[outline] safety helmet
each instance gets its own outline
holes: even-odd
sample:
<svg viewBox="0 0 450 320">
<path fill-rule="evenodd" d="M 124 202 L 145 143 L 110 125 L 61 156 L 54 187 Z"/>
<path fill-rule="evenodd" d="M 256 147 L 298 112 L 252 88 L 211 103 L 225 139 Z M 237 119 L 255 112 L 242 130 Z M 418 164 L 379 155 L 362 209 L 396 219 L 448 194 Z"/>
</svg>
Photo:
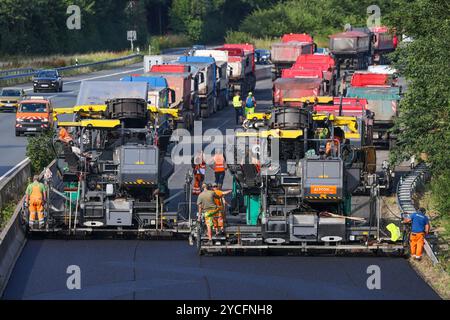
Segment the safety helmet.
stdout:
<svg viewBox="0 0 450 320">
<path fill-rule="evenodd" d="M 252 96 L 253 94 L 254 93 L 250 92 L 249 91 L 248 96 Z"/>
</svg>

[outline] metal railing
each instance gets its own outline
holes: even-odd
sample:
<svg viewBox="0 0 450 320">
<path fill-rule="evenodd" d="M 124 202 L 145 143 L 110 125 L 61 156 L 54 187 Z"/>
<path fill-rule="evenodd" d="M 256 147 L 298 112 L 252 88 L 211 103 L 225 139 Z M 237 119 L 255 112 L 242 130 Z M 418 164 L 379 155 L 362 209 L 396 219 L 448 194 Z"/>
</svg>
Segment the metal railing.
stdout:
<svg viewBox="0 0 450 320">
<path fill-rule="evenodd" d="M 412 170 L 405 178 L 401 177 L 397 187 L 397 203 L 402 215 L 402 218 L 417 211 L 417 209 L 414 204 L 413 197 L 417 190 L 418 186 L 423 186 L 426 181 L 430 179 L 430 173 L 428 168 L 425 163 L 421 163 Z M 424 249 L 434 265 L 439 262 L 434 252 L 426 239 Z"/>
<path fill-rule="evenodd" d="M 113 63 L 134 59 L 143 56 L 140 54 L 135 54 L 123 57 L 90 63 L 80 64 L 70 66 L 55 68 L 56 70 L 61 71 L 65 71 L 94 66 Z M 37 74 L 41 70 L 37 70 L 30 68 L 24 68 L 22 69 L 9 70 L 0 72 L 0 81 L 20 78 L 24 78 L 31 77 Z M 9 74 L 10 73 L 14 73 L 15 70 L 17 74 Z M 8 74 L 3 76 L 1 74 Z"/>
</svg>

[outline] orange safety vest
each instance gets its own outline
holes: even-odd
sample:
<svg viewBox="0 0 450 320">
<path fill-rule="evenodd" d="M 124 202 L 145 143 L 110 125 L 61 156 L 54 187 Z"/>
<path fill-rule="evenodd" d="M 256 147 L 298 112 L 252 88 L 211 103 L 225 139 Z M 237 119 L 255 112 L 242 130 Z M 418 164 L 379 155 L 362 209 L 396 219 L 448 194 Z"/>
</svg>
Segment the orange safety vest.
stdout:
<svg viewBox="0 0 450 320">
<path fill-rule="evenodd" d="M 224 172 L 225 170 L 225 160 L 223 155 L 215 155 L 214 158 L 214 171 L 217 172 Z"/>
<path fill-rule="evenodd" d="M 64 127 L 62 127 L 59 132 L 59 139 L 63 141 L 68 142 L 73 140 L 72 138 Z"/>
</svg>

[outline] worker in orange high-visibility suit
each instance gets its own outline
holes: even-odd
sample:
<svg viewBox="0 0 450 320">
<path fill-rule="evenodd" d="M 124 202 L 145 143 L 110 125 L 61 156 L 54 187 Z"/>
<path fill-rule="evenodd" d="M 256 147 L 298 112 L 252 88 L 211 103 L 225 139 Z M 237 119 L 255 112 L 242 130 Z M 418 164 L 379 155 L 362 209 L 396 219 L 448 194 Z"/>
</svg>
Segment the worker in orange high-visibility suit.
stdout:
<svg viewBox="0 0 450 320">
<path fill-rule="evenodd" d="M 39 178 L 36 174 L 33 179 L 33 183 L 29 184 L 26 190 L 26 205 L 29 209 L 29 224 L 32 229 L 36 220 L 36 214 L 38 219 L 39 224 L 39 228 L 43 227 L 45 223 L 44 208 L 44 204 L 46 201 L 46 190 L 44 184 L 39 182 Z"/>
<path fill-rule="evenodd" d="M 429 218 L 426 215 L 426 211 L 424 208 L 420 208 L 418 211 L 410 215 L 411 216 L 403 221 L 406 223 L 411 223 L 410 247 L 411 251 L 410 253 L 412 258 L 420 261 L 422 257 L 425 239 L 425 236 L 429 234 L 430 228 Z"/>
<path fill-rule="evenodd" d="M 226 163 L 225 158 L 221 150 L 216 150 L 216 152 L 213 158 L 212 165 L 213 163 L 213 168 L 215 175 L 215 182 L 218 186 L 219 189 L 223 189 L 222 188 L 224 181 L 226 169 Z"/>
<path fill-rule="evenodd" d="M 201 192 L 201 187 L 204 181 L 206 173 L 206 163 L 204 159 L 204 156 L 202 151 L 198 151 L 196 155 L 192 160 L 192 164 L 194 179 L 194 183 L 192 193 L 195 195 L 199 195 Z"/>
<path fill-rule="evenodd" d="M 215 215 L 214 219 L 213 219 L 215 231 L 217 236 L 219 231 L 223 234 L 224 232 L 225 210 L 225 206 L 227 205 L 226 201 L 224 197 L 232 192 L 231 190 L 225 191 L 220 190 L 217 184 L 213 184 L 212 188 L 214 192 L 215 192 L 217 196 L 214 200 L 215 203 L 218 209 L 218 211 Z"/>
<path fill-rule="evenodd" d="M 61 127 L 59 131 L 59 140 L 67 144 L 70 144 L 68 143 L 73 142 L 73 139 L 66 129 L 63 127 Z"/>
</svg>

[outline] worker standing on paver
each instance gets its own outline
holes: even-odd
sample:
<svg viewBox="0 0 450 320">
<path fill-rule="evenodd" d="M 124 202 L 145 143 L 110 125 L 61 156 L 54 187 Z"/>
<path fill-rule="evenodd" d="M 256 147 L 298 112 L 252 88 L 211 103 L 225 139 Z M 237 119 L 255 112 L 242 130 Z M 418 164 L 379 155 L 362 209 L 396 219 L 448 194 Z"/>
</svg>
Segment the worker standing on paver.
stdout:
<svg viewBox="0 0 450 320">
<path fill-rule="evenodd" d="M 245 117 L 249 116 L 247 115 L 250 114 L 255 113 L 256 104 L 256 100 L 254 97 L 252 92 L 249 92 L 248 96 L 245 103 Z"/>
<path fill-rule="evenodd" d="M 61 127 L 59 131 L 59 140 L 66 144 L 73 142 L 73 139 L 66 129 L 63 127 Z"/>
<path fill-rule="evenodd" d="M 214 155 L 212 163 L 214 172 L 215 174 L 215 182 L 218 186 L 219 189 L 222 189 L 223 184 L 225 176 L 226 168 L 226 162 L 225 158 L 221 149 L 216 149 L 215 155 Z"/>
<path fill-rule="evenodd" d="M 215 219 L 218 217 L 219 209 L 215 201 L 218 197 L 214 191 L 209 188 L 207 184 L 203 183 L 202 187 L 203 191 L 198 197 L 197 201 L 198 209 L 198 221 L 200 224 L 202 215 L 203 215 L 205 219 L 205 223 L 207 227 L 207 231 L 209 242 L 212 243 L 212 230 L 215 226 Z"/>
<path fill-rule="evenodd" d="M 201 187 L 205 178 L 206 170 L 206 163 L 204 157 L 203 151 L 199 150 L 197 153 L 193 158 L 192 161 L 193 174 L 194 178 L 194 183 L 192 193 L 195 195 L 199 195 L 201 192 Z"/>
<path fill-rule="evenodd" d="M 225 209 L 227 203 L 224 197 L 232 192 L 232 190 L 224 191 L 220 190 L 217 184 L 213 184 L 213 190 L 216 194 L 217 198 L 214 199 L 215 203 L 219 210 L 217 211 L 219 211 L 215 220 L 218 223 L 214 226 L 216 230 L 216 236 L 219 229 L 222 234 L 224 233 Z"/>
<path fill-rule="evenodd" d="M 235 110 L 236 120 L 236 125 L 238 125 L 242 123 L 243 111 L 243 102 L 241 98 L 240 93 L 238 90 L 235 94 L 235 95 L 233 98 L 233 106 Z"/>
<path fill-rule="evenodd" d="M 421 260 L 422 255 L 424 246 L 425 236 L 429 234 L 430 228 L 429 218 L 426 215 L 426 211 L 424 208 L 420 208 L 418 211 L 410 215 L 411 216 L 403 221 L 406 223 L 411 223 L 410 246 L 412 259 L 413 258 L 417 260 Z"/>
<path fill-rule="evenodd" d="M 29 184 L 26 190 L 26 194 L 25 205 L 29 210 L 29 224 L 30 228 L 33 228 L 36 221 L 36 214 L 37 216 L 39 225 L 39 229 L 43 227 L 45 223 L 44 206 L 45 201 L 46 203 L 46 190 L 45 185 L 39 182 L 39 176 L 35 175 L 33 178 L 33 183 Z"/>
</svg>

